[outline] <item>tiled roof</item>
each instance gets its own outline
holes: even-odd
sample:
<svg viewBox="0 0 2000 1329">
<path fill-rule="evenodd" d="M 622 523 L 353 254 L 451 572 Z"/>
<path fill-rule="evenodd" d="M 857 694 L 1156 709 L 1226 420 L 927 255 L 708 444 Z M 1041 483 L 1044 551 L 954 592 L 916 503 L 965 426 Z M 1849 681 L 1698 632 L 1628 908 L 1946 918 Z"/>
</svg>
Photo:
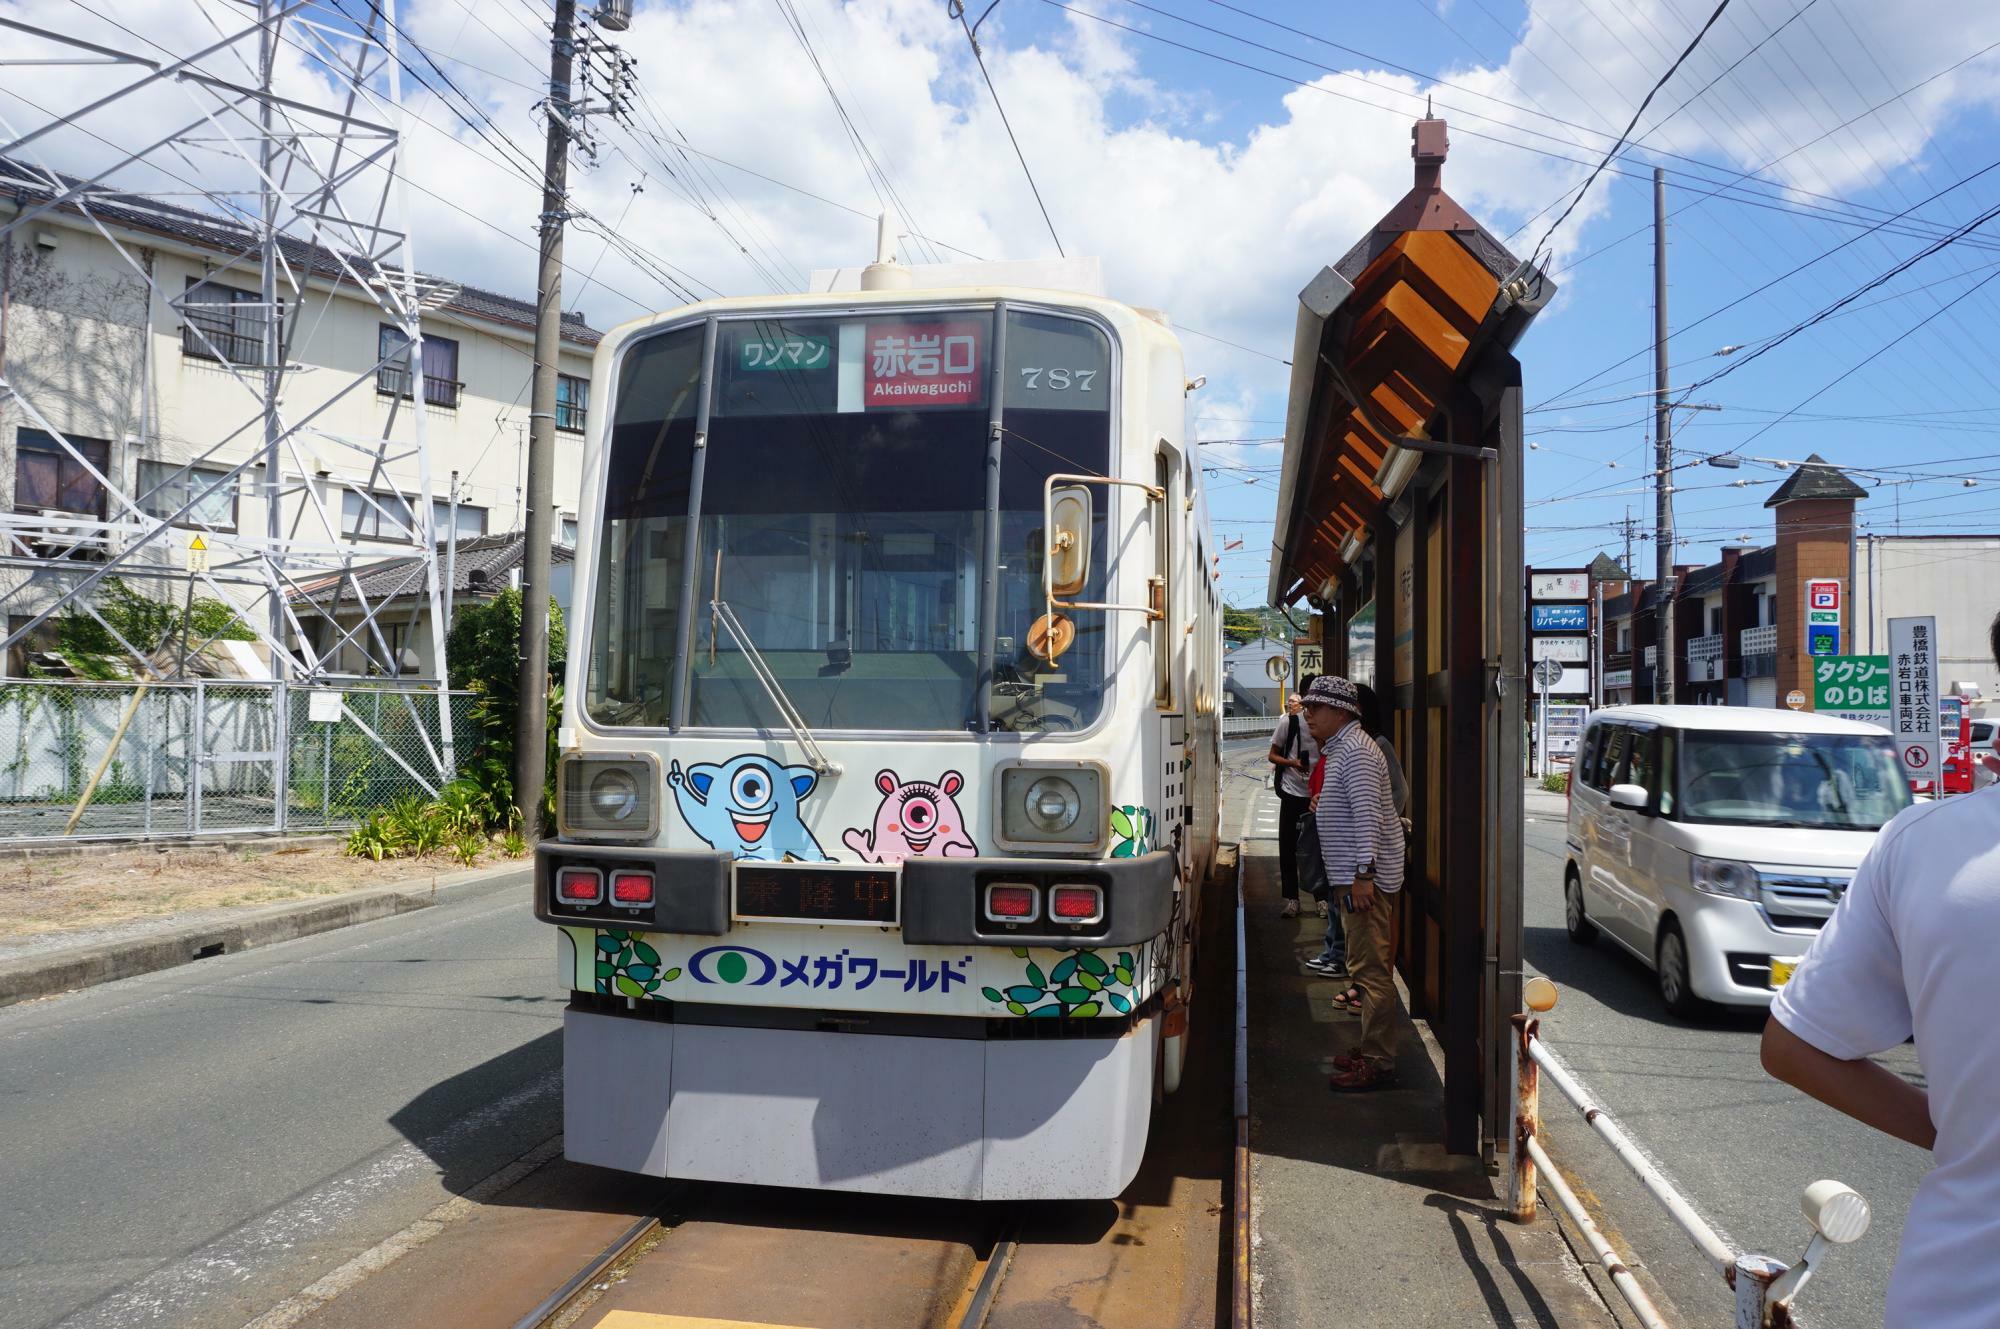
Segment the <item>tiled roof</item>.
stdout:
<svg viewBox="0 0 2000 1329">
<path fill-rule="evenodd" d="M 1818 499 L 1836 499 L 1859 500 L 1867 497 L 1867 492 L 1819 454 L 1813 452 L 1763 504 L 1768 508 L 1792 501 Z"/>
<path fill-rule="evenodd" d="M 1739 561 L 1737 579 L 1742 584 L 1776 576 L 1776 548 L 1774 544 L 1746 552 Z"/>
<path fill-rule="evenodd" d="M 1686 596 L 1703 596 L 1718 590 L 1724 586 L 1728 569 L 1725 564 L 1719 562 L 1696 569 L 1687 576 L 1681 595 Z"/>
<path fill-rule="evenodd" d="M 158 201 L 147 196 L 91 186 L 86 195 L 89 213 L 105 223 L 169 237 L 233 260 L 253 251 L 258 242 L 254 231 L 233 219 Z M 447 312 L 532 329 L 536 315 L 534 302 L 462 285 L 442 307 Z M 332 250 L 282 234 L 278 243 L 292 269 L 327 281 L 352 282 L 346 268 L 371 276 L 369 261 L 349 253 L 345 267 Z M 49 185 L 46 172 L 0 156 L 0 197 L 30 205 L 47 201 L 60 192 Z M 577 314 L 563 314 L 563 339 L 576 345 L 594 346 L 602 337 Z M 62 205 L 56 210 L 74 216 L 84 215 L 84 208 L 73 202 Z M 79 179 L 56 172 L 63 191 L 78 185 Z M 440 284 L 441 279 L 429 278 L 430 285 Z"/>
<path fill-rule="evenodd" d="M 453 565 L 453 591 L 463 594 L 497 593 L 508 586 L 508 574 L 520 566 L 525 536 L 520 531 L 459 540 Z M 354 575 L 361 592 L 372 603 L 380 599 L 422 594 L 422 584 L 416 570 L 420 561 L 417 555 L 405 555 L 355 567 Z M 324 606 L 332 601 L 335 585 L 343 581 L 338 574 L 328 574 L 303 584 L 292 596 L 293 601 L 318 601 Z M 553 563 L 572 562 L 575 552 L 560 544 L 552 549 Z M 445 544 L 439 544 L 440 575 L 448 553 Z M 342 585 L 340 594 L 351 602 L 352 589 Z"/>
</svg>

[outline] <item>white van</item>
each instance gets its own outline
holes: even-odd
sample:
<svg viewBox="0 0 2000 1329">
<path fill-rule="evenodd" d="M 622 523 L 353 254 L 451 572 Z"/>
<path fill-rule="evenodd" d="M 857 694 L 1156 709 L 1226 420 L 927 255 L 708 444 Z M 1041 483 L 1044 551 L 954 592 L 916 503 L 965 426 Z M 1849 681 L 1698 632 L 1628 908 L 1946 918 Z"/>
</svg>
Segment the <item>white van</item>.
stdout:
<svg viewBox="0 0 2000 1329">
<path fill-rule="evenodd" d="M 1911 802 L 1909 788 L 1891 737 L 1873 725 L 1769 709 L 1709 706 L 1635 706 L 1604 709 L 1591 715 L 1570 779 L 1565 887 L 1567 933 L 1581 945 L 1601 932 L 1654 968 L 1662 1000 L 1676 1015 L 1692 1015 L 1704 1001 L 1739 1006 L 1767 1006 L 1836 905 L 1879 828 Z"/>
</svg>

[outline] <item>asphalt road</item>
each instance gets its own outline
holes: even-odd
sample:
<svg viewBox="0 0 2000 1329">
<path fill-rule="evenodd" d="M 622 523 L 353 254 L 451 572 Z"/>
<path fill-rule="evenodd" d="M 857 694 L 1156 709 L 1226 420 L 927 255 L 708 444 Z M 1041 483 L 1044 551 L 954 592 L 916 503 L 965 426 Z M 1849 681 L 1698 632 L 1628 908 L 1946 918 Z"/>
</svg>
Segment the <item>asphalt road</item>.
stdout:
<svg viewBox="0 0 2000 1329">
<path fill-rule="evenodd" d="M 1734 1247 L 1795 1261 L 1809 1235 L 1797 1205 L 1801 1190 L 1812 1181 L 1831 1176 L 1858 1188 L 1873 1205 L 1874 1225 L 1863 1241 L 1834 1253 L 1797 1302 L 1803 1321 L 1820 1329 L 1874 1329 L 1883 1323 L 1883 1296 L 1908 1206 L 1930 1163 L 1929 1154 L 1869 1130 L 1764 1075 L 1757 1057 L 1764 1012 L 1718 1012 L 1688 1024 L 1664 1012 L 1650 970 L 1603 938 L 1584 948 L 1569 942 L 1563 924 L 1564 827 L 1561 801 L 1531 794 L 1526 831 L 1525 947 L 1528 964 L 1560 985 L 1560 1004 L 1543 1022 L 1543 1037 Z M 1558 1163 L 1595 1196 L 1601 1217 L 1679 1313 L 1668 1318 L 1685 1325 L 1730 1323 L 1732 1295 L 1638 1182 L 1545 1080 L 1542 1116 Z M 1922 1084 L 1915 1049 L 1906 1046 L 1881 1058 L 1882 1063 Z"/>
<path fill-rule="evenodd" d="M 525 873 L 456 890 L 430 909 L 0 1011 L 0 1326 L 164 1326 L 233 1329 L 560 1131 L 560 992 L 550 929 L 531 918 Z"/>
</svg>

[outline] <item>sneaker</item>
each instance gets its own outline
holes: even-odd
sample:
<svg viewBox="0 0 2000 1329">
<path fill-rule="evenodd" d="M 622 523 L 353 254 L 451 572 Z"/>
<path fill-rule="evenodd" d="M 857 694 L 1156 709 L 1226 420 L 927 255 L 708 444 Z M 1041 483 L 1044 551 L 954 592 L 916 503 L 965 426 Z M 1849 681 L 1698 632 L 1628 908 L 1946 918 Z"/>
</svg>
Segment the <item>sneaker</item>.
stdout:
<svg viewBox="0 0 2000 1329">
<path fill-rule="evenodd" d="M 1297 899 L 1289 899 L 1284 902 L 1280 916 L 1287 919 L 1297 917 L 1301 911 Z"/>
<path fill-rule="evenodd" d="M 1338 969 L 1345 968 L 1329 957 L 1321 956 L 1305 961 L 1305 967 L 1319 974 L 1330 976 L 1335 976 Z"/>
</svg>

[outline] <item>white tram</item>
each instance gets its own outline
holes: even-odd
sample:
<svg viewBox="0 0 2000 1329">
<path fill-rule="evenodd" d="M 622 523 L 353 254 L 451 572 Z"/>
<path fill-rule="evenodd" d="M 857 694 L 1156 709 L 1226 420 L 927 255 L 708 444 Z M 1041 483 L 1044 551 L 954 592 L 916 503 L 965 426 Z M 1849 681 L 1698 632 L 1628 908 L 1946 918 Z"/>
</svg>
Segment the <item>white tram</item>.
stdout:
<svg viewBox="0 0 2000 1329">
<path fill-rule="evenodd" d="M 1161 317 L 1101 298 L 997 285 L 908 290 L 911 270 L 878 262 L 849 293 L 715 301 L 623 325 L 596 355 L 558 783 L 559 836 L 537 849 L 536 917 L 558 926 L 560 979 L 573 993 L 564 1021 L 566 1155 L 649 1175 L 972 1199 L 1115 1197 L 1138 1170 L 1154 1101 L 1179 1081 L 1199 893 L 1217 851 L 1220 612 L 1180 345 Z"/>
</svg>

